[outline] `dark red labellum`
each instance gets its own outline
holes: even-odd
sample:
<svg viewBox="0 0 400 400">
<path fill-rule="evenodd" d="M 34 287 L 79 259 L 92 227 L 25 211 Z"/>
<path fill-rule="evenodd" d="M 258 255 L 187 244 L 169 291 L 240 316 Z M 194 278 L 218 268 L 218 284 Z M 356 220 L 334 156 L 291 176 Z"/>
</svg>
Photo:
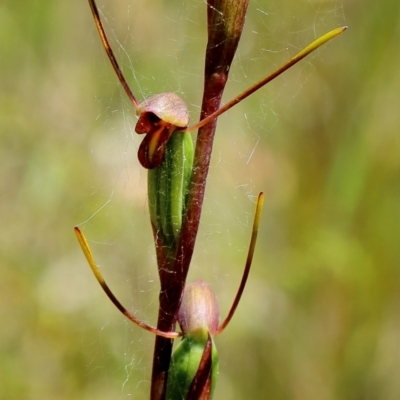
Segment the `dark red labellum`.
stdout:
<svg viewBox="0 0 400 400">
<path fill-rule="evenodd" d="M 153 127 L 153 131 L 147 133 L 142 142 L 139 148 L 138 153 L 138 157 L 141 164 L 144 168 L 151 169 L 157 168 L 162 162 L 164 158 L 165 147 L 172 133 L 176 128 L 172 126 L 164 126 L 162 124 Z"/>
</svg>

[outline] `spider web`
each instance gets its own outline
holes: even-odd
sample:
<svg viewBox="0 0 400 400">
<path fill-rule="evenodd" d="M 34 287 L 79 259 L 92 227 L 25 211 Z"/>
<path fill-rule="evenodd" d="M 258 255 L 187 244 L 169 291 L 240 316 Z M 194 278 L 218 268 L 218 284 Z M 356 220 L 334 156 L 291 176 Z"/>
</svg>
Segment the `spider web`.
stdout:
<svg viewBox="0 0 400 400">
<path fill-rule="evenodd" d="M 268 144 L 293 131 L 298 124 L 305 123 L 301 113 L 312 112 L 312 102 L 322 94 L 316 89 L 322 81 L 316 71 L 318 64 L 329 64 L 329 43 L 263 89 L 219 118 L 202 219 L 189 280 L 200 278 L 210 282 L 219 298 L 222 318 L 226 314 L 240 280 L 247 251 L 256 197 L 259 191 L 266 191 L 270 209 L 290 198 L 296 183 L 288 162 L 272 152 Z M 146 173 L 139 165 L 136 154 L 142 138 L 133 132 L 136 120 L 133 109 L 110 67 L 94 28 L 89 28 L 93 37 L 93 72 L 99 85 L 96 92 L 98 116 L 95 130 L 89 139 L 95 170 L 88 186 L 88 201 L 82 226 L 106 280 L 116 295 L 127 308 L 149 323 L 156 323 L 159 287 L 146 198 Z M 177 92 L 188 103 L 192 123 L 198 119 L 202 94 L 204 55 L 206 33 L 204 1 L 132 1 L 97 1 L 107 33 L 126 78 L 139 101 L 153 94 L 169 91 Z M 319 35 L 345 23 L 342 1 L 317 1 L 265 2 L 251 1 L 243 34 L 231 71 L 223 102 L 227 101 L 291 57 Z M 93 358 L 90 375 L 101 377 L 107 388 L 107 398 L 148 398 L 154 337 L 124 319 L 99 289 L 93 277 L 91 285 L 95 290 L 90 318 L 101 326 L 97 336 L 86 348 Z M 235 335 L 240 335 L 255 322 L 243 310 L 252 309 L 251 314 L 267 317 L 265 309 L 260 309 L 257 296 L 263 296 L 263 286 L 253 283 L 266 278 L 258 269 L 263 265 L 256 252 L 253 269 L 241 306 L 233 321 Z M 216 398 L 236 399 L 231 382 L 222 377 L 217 387 Z M 97 389 L 97 398 L 101 398 L 102 390 Z M 262 236 L 257 246 L 263 248 Z M 286 180 L 285 184 L 278 184 L 277 180 Z"/>
</svg>

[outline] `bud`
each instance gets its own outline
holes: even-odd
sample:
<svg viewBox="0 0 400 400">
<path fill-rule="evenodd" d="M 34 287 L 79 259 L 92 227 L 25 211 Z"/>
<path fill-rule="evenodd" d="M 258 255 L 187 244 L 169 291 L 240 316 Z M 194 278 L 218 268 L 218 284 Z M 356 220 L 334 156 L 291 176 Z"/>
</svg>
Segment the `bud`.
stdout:
<svg viewBox="0 0 400 400">
<path fill-rule="evenodd" d="M 219 365 L 216 347 L 212 338 L 207 333 L 204 329 L 201 335 L 199 331 L 194 335 L 189 334 L 185 336 L 178 345 L 172 355 L 168 376 L 166 395 L 166 400 L 195 400 L 190 394 L 195 379 L 206 372 L 210 382 L 210 390 L 206 398 L 211 399 L 214 391 L 218 374 L 218 369 Z M 207 346 L 211 341 L 211 370 L 204 371 L 202 366 L 203 355 Z M 200 388 L 199 392 L 204 393 Z"/>
<path fill-rule="evenodd" d="M 181 304 L 178 314 L 178 321 L 184 335 L 189 332 L 191 333 L 205 329 L 213 335 L 216 333 L 219 323 L 219 308 L 216 296 L 209 285 L 205 282 L 201 280 L 196 280 L 185 287 L 184 295 Z"/>
<path fill-rule="evenodd" d="M 173 353 L 168 374 L 166 400 L 172 400 L 183 399 L 188 400 L 211 399 L 216 383 L 219 364 L 217 351 L 212 336 L 218 330 L 219 316 L 219 309 L 216 297 L 209 285 L 203 281 L 197 280 L 186 286 L 178 316 L 178 321 L 183 333 L 183 338 Z"/>
</svg>

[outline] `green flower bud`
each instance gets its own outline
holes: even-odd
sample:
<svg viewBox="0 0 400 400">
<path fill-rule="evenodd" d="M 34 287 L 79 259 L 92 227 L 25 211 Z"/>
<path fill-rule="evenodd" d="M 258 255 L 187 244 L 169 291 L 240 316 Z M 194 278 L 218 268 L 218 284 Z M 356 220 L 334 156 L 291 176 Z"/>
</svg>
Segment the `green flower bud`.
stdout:
<svg viewBox="0 0 400 400">
<path fill-rule="evenodd" d="M 183 338 L 173 353 L 169 370 L 166 396 L 166 400 L 185 400 L 203 398 L 211 399 L 216 384 L 218 372 L 218 354 L 212 336 L 217 331 L 219 322 L 219 309 L 216 297 L 211 288 L 205 281 L 197 280 L 186 286 L 178 316 L 178 321 L 183 333 Z"/>
<path fill-rule="evenodd" d="M 216 384 L 219 364 L 217 351 L 213 340 L 205 329 L 194 334 L 189 334 L 183 337 L 173 353 L 169 370 L 166 395 L 166 400 L 189 400 L 189 394 L 193 385 L 195 378 L 204 373 L 200 369 L 201 364 L 208 340 L 211 340 L 211 371 L 205 371 L 210 378 L 210 393 L 208 397 L 211 400 Z"/>
<path fill-rule="evenodd" d="M 161 239 L 162 244 L 173 248 L 179 239 L 183 219 L 186 212 L 186 202 L 192 170 L 193 160 L 193 143 L 189 133 L 178 132 L 174 132 L 166 144 L 164 159 L 160 166 L 154 169 L 148 170 L 148 193 L 150 217 L 153 228 Z"/>
</svg>

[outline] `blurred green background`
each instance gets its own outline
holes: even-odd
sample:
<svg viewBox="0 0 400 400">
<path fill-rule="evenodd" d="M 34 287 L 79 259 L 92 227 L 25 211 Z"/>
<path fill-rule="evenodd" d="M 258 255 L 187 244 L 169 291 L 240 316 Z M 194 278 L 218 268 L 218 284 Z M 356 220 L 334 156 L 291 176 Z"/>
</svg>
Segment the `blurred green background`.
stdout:
<svg viewBox="0 0 400 400">
<path fill-rule="evenodd" d="M 400 2 L 324 1 L 320 0 L 273 2 L 251 0 L 243 36 L 224 97 L 226 101 L 291 56 L 316 37 L 337 26 L 350 25 L 349 30 L 268 86 L 220 118 L 200 231 L 189 279 L 200 277 L 211 283 L 220 301 L 222 316 L 227 312 L 240 279 L 249 240 L 255 196 L 263 189 L 267 196 L 255 259 L 243 300 L 229 328 L 216 340 L 222 365 L 215 399 L 363 400 L 400 398 L 400 151 L 400 9 Z M 136 116 L 119 85 L 103 51 L 86 1 L 60 2 L 45 0 L 22 2 L 3 0 L 0 5 L 0 185 L 1 189 L 0 268 L 0 399 L 148 399 L 154 337 L 127 322 L 104 295 L 88 268 L 71 229 L 80 223 L 110 286 L 124 304 L 147 322 L 156 323 L 158 280 L 146 201 L 146 172 L 138 165 L 136 154 L 141 138 L 133 132 Z M 193 123 L 199 116 L 206 30 L 204 1 L 120 0 L 99 2 L 107 31 L 132 88 L 139 98 L 166 91 L 177 91 L 188 103 Z"/>
</svg>

